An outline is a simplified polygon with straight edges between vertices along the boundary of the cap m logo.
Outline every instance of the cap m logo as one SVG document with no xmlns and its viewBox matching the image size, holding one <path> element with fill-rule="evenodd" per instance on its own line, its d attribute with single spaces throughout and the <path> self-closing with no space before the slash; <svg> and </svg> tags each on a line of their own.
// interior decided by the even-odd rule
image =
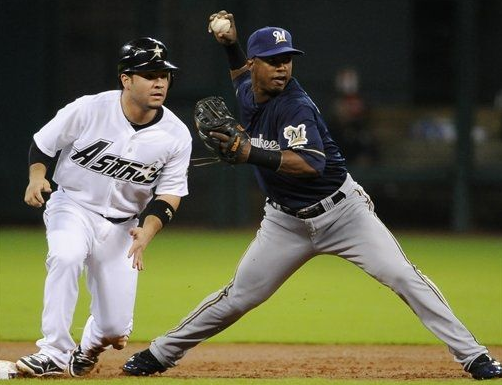
<svg viewBox="0 0 502 385">
<path fill-rule="evenodd" d="M 275 44 L 277 44 L 281 42 L 286 42 L 287 40 L 285 36 L 285 32 L 284 30 L 280 31 L 278 30 L 274 30 L 273 33 L 273 35 L 276 39 Z"/>
</svg>

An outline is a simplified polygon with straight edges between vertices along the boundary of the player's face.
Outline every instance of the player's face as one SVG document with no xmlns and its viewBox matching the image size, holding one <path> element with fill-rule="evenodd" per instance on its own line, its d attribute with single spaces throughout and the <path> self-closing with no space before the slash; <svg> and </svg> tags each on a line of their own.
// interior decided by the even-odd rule
<svg viewBox="0 0 502 385">
<path fill-rule="evenodd" d="M 136 103 L 136 104 L 144 109 L 158 109 L 164 102 L 167 95 L 168 86 L 170 79 L 170 72 L 166 71 L 150 71 L 146 72 L 141 72 L 133 74 L 130 81 L 130 91 L 131 97 Z"/>
<path fill-rule="evenodd" d="M 292 55 L 287 54 L 278 55 L 260 58 L 256 57 L 250 61 L 250 67 L 253 86 L 253 91 L 258 101 L 265 101 L 275 96 L 284 90 L 291 77 L 292 69 Z"/>
</svg>

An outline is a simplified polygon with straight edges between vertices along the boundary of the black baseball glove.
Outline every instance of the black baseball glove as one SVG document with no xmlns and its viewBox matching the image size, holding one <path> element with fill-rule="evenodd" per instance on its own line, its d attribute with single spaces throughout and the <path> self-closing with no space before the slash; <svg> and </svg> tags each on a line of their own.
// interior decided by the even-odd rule
<svg viewBox="0 0 502 385">
<path fill-rule="evenodd" d="M 249 141 L 249 137 L 242 126 L 238 123 L 228 109 L 224 102 L 223 98 L 215 96 L 211 96 L 198 101 L 195 106 L 194 117 L 199 136 L 202 140 L 207 148 L 216 154 L 222 160 L 232 164 L 245 162 L 247 157 L 243 155 L 243 149 Z M 211 132 L 217 133 L 217 137 L 208 135 Z"/>
</svg>

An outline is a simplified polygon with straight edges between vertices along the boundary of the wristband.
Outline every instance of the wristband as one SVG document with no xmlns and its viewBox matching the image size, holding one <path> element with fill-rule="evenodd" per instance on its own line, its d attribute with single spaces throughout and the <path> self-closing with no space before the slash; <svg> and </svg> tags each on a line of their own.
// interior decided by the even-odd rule
<svg viewBox="0 0 502 385">
<path fill-rule="evenodd" d="M 171 221 L 174 215 L 175 211 L 171 205 L 165 201 L 160 199 L 156 199 L 149 202 L 148 204 L 141 214 L 139 220 L 138 227 L 142 227 L 145 221 L 147 216 L 152 215 L 157 217 L 162 222 L 163 226 Z"/>
<path fill-rule="evenodd" d="M 277 151 L 267 150 L 253 146 L 251 146 L 247 163 L 249 163 L 276 171 L 280 168 L 282 160 L 282 155 L 281 151 Z"/>
<path fill-rule="evenodd" d="M 229 64 L 230 70 L 236 70 L 242 68 L 246 63 L 246 57 L 238 41 L 234 43 L 229 45 L 223 45 L 224 48 L 227 55 L 228 62 Z"/>
</svg>

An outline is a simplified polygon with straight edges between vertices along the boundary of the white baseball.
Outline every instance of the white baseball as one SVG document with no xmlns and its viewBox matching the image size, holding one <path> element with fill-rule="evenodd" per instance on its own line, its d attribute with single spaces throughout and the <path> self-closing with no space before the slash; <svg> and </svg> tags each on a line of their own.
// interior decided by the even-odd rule
<svg viewBox="0 0 502 385">
<path fill-rule="evenodd" d="M 217 34 L 224 33 L 228 32 L 230 28 L 231 24 L 230 20 L 229 20 L 225 18 L 220 18 L 216 17 L 211 21 L 210 26 L 212 31 Z"/>
</svg>

